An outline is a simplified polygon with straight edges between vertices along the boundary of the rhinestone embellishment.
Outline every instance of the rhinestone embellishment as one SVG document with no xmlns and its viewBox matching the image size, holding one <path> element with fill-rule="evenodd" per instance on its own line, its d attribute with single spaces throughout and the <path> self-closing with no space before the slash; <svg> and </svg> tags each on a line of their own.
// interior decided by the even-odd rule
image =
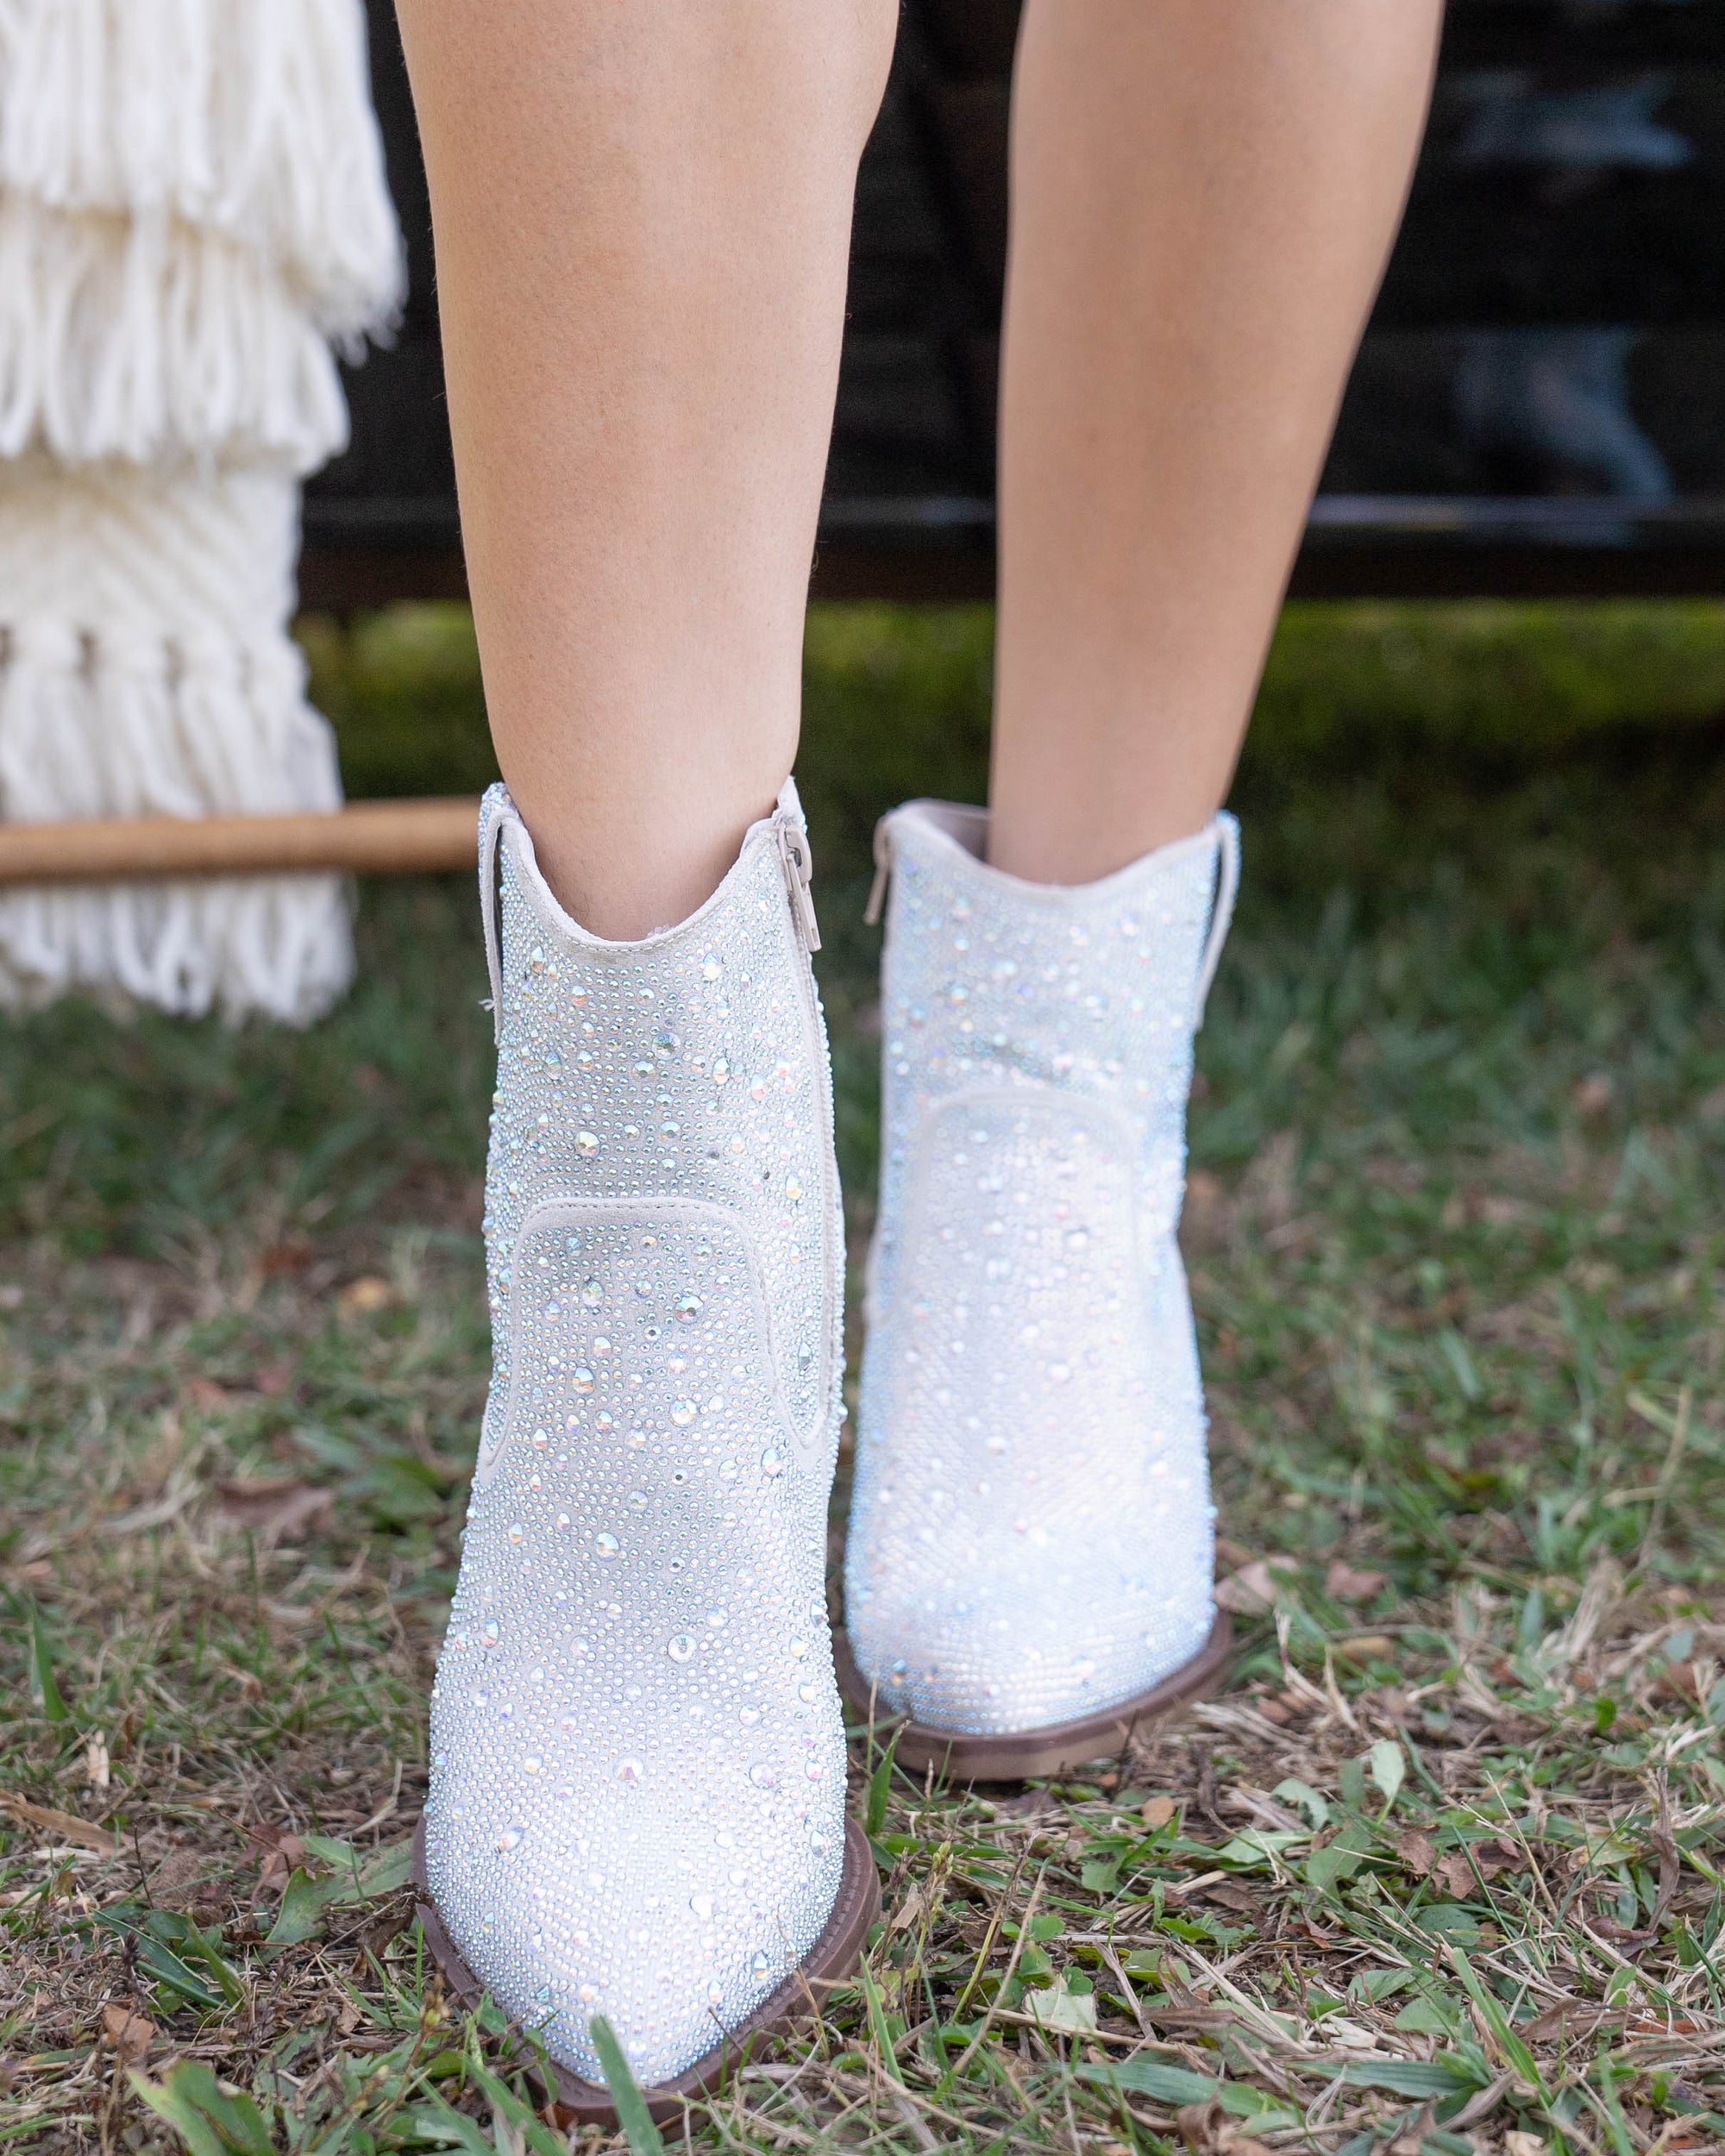
<svg viewBox="0 0 1725 2156">
<path fill-rule="evenodd" d="M 1213 1535 L 1201 1387 L 1186 1282 L 1176 1244 L 1195 1025 L 1226 819 L 1099 884 L 1075 891 L 1028 886 L 981 864 L 979 813 L 918 804 L 889 818 L 895 862 L 884 981 L 882 1182 L 846 1568 L 846 1621 L 857 1662 L 887 1707 L 932 1727 L 982 1734 L 1037 1729 L 1109 1708 L 1149 1689 L 1200 1650 L 1212 1622 Z"/>
<path fill-rule="evenodd" d="M 724 886 L 693 923 L 631 946 L 599 943 L 567 919 L 539 879 L 527 837 L 499 787 L 486 805 L 501 842 L 499 1048 L 485 1219 L 494 1363 L 461 1570 L 434 1692 L 426 1862 L 433 1896 L 454 1944 L 506 2015 L 540 2031 L 552 2057 L 594 2084 L 604 2078 L 587 2024 L 605 2013 L 643 2085 L 674 2078 L 756 2009 L 819 1937 L 837 1893 L 843 1849 L 844 1738 L 822 1599 L 825 1508 L 837 1444 L 842 1250 L 824 1025 L 771 824 L 755 826 Z M 787 1181 L 828 1194 L 826 1206 L 782 1202 Z"/>
</svg>

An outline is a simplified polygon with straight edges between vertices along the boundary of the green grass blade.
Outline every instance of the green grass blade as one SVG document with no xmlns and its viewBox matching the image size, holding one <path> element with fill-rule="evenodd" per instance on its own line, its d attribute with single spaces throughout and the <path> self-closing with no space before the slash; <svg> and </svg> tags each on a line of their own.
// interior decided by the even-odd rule
<svg viewBox="0 0 1725 2156">
<path fill-rule="evenodd" d="M 476 2121 L 458 2112 L 435 2093 L 405 2115 L 406 2122 L 419 2139 L 466 2150 L 467 2156 L 497 2156 L 496 2142 L 486 2136 Z"/>
<path fill-rule="evenodd" d="M 29 1606 L 29 1679 L 32 1695 L 49 1723 L 63 1723 L 69 1719 L 69 1713 L 55 1681 L 53 1660 L 42 1628 L 40 1613 L 33 1601 Z"/>
<path fill-rule="evenodd" d="M 220 1952 L 215 1940 L 200 1928 L 189 1914 L 185 1920 L 187 1940 L 208 1970 L 228 2002 L 235 2007 L 242 2004 L 247 1996 L 243 1980 Z"/>
<path fill-rule="evenodd" d="M 884 1826 L 889 1795 L 897 1739 L 894 1733 L 870 1779 L 864 1817 L 865 1832 L 872 1840 L 880 1834 Z"/>
<path fill-rule="evenodd" d="M 588 2027 L 598 2052 L 608 2089 L 616 2108 L 623 2133 L 633 2156 L 663 2156 L 663 2142 L 613 2029 L 605 2016 L 594 2016 Z"/>
<path fill-rule="evenodd" d="M 1377 2089 L 1408 2096 L 1444 2099 L 1472 2092 L 1489 2084 L 1489 2074 L 1482 2080 L 1479 2071 L 1468 2062 L 1452 2054 L 1429 2061 L 1395 2060 L 1351 2063 L 1345 2070 L 1344 2078 L 1348 2086 Z"/>
<path fill-rule="evenodd" d="M 129 2078 L 140 2098 L 180 2135 L 194 2156 L 276 2156 L 273 2144 L 253 2100 L 242 2093 L 230 2096 L 223 2092 L 211 2069 L 202 2061 L 183 2061 L 159 2084 L 134 2071 Z"/>
<path fill-rule="evenodd" d="M 1608 2046 L 1601 2046 L 1596 2068 L 1600 2100 L 1596 2108 L 1601 2111 L 1612 2140 L 1616 2156 L 1634 2156 L 1634 2143 L 1631 2137 L 1615 2084 L 1615 2078 Z"/>
<path fill-rule="evenodd" d="M 1513 2029 L 1500 2002 L 1483 1984 L 1461 1947 L 1452 1943 L 1448 1950 L 1470 1996 L 1493 2035 L 1506 2061 L 1527 2084 L 1537 2090 L 1545 2104 L 1552 2101 L 1530 2047 Z"/>
<path fill-rule="evenodd" d="M 184 2069 L 174 2072 L 166 2083 L 157 2084 L 135 2070 L 127 2076 L 132 2089 L 141 2103 L 179 2135 L 191 2156 L 231 2156 L 213 2126 L 191 2100 L 189 2094 L 181 2085 Z"/>
<path fill-rule="evenodd" d="M 1075 2069 L 1078 2078 L 1100 2086 L 1122 2089 L 1167 2106 L 1181 2106 L 1213 2102 L 1220 2096 L 1223 2084 L 1219 2080 L 1182 2067 L 1134 2058 L 1122 2061 L 1088 2062 Z"/>
<path fill-rule="evenodd" d="M 865 1959 L 859 1966 L 858 1977 L 865 1996 L 869 2028 L 881 2053 L 883 2066 L 889 2075 L 902 2084 L 904 2078 L 887 2018 L 883 1999 L 872 1973 Z"/>
<path fill-rule="evenodd" d="M 566 2156 L 566 2144 L 538 2121 L 532 2109 L 497 2076 L 475 2059 L 469 2067 L 470 2077 L 492 2105 L 494 2115 L 500 2115 L 513 2134 L 519 2136 L 534 2156 Z"/>
</svg>

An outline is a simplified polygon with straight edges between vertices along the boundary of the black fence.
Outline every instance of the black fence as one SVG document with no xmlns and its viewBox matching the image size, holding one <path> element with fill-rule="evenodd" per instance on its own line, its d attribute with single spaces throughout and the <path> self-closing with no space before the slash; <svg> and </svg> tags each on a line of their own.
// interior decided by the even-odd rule
<svg viewBox="0 0 1725 2156">
<path fill-rule="evenodd" d="M 1725 0 L 1452 0 L 1436 105 L 1404 229 L 1352 380 L 1297 572 L 1295 589 L 1326 593 L 1725 592 Z M 861 171 L 847 337 L 815 586 L 828 593 L 935 597 L 988 593 L 993 580 L 994 385 L 1006 229 L 1007 96 L 1018 0 L 907 0 L 894 81 Z M 340 605 L 461 590 L 459 538 L 442 393 L 425 190 L 391 8 L 373 0 L 374 83 L 410 253 L 411 298 L 398 342 L 350 375 L 354 444 L 309 491 L 304 588 L 308 604 Z"/>
</svg>

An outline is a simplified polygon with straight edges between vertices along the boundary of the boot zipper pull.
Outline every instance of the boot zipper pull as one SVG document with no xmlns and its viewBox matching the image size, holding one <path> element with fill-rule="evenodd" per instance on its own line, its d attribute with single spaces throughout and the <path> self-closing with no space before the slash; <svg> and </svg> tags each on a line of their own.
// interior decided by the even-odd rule
<svg viewBox="0 0 1725 2156">
<path fill-rule="evenodd" d="M 812 895 L 812 854 L 806 830 L 785 818 L 776 823 L 777 842 L 791 904 L 806 950 L 812 955 L 823 947 Z"/>
<path fill-rule="evenodd" d="M 881 921 L 893 866 L 892 837 L 889 817 L 883 817 L 876 824 L 873 839 L 873 850 L 875 865 L 875 872 L 863 918 L 864 925 L 873 927 Z"/>
</svg>

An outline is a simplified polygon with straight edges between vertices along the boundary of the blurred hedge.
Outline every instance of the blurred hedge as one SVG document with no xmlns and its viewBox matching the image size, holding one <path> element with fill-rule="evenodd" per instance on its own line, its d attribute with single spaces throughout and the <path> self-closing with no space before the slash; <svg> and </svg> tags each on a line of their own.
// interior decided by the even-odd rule
<svg viewBox="0 0 1725 2156">
<path fill-rule="evenodd" d="M 1242 779 L 1249 788 L 1284 766 L 1353 768 L 1363 758 L 1439 758 L 1507 771 L 1544 763 L 1584 741 L 1639 727 L 1670 727 L 1725 716 L 1725 602 L 1295 604 L 1286 610 L 1267 667 Z M 913 608 L 828 604 L 812 609 L 806 644 L 805 737 L 798 773 L 827 869 L 858 873 L 875 817 L 895 801 L 920 793 L 980 799 L 986 787 L 992 612 L 985 606 Z M 496 774 L 486 735 L 471 618 L 459 605 L 410 605 L 361 618 L 348 628 L 314 617 L 300 624 L 316 699 L 335 724 L 352 796 L 478 790 Z"/>
</svg>

